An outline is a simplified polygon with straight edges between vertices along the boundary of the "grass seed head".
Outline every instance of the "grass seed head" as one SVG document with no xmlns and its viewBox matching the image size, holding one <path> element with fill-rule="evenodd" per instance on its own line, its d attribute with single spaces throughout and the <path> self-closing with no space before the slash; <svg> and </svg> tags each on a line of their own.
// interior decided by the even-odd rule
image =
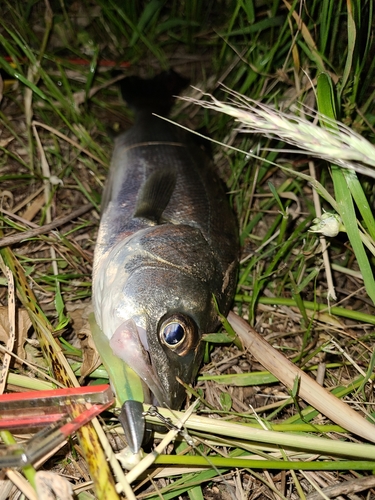
<svg viewBox="0 0 375 500">
<path fill-rule="evenodd" d="M 239 132 L 262 134 L 271 139 L 278 139 L 298 148 L 300 153 L 323 159 L 329 162 L 349 169 L 353 169 L 368 176 L 375 177 L 375 170 L 370 167 L 375 167 L 375 147 L 363 137 L 353 131 L 342 123 L 334 121 L 313 111 L 309 111 L 307 115 L 314 120 L 310 121 L 300 116 L 283 112 L 272 107 L 245 97 L 227 89 L 232 98 L 229 104 L 221 101 L 209 94 L 202 94 L 203 99 L 182 98 L 203 107 L 227 114 L 241 124 Z M 316 118 L 331 126 L 328 130 L 314 123 Z"/>
</svg>

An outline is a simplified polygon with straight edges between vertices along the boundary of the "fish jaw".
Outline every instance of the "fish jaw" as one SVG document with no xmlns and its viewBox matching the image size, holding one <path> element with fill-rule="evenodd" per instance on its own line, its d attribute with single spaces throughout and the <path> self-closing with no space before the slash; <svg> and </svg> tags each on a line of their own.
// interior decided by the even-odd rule
<svg viewBox="0 0 375 500">
<path fill-rule="evenodd" d="M 180 408 L 182 403 L 186 396 L 185 389 L 176 378 L 179 378 L 186 382 L 190 382 L 192 377 L 190 372 L 196 357 L 200 358 L 200 351 L 199 347 L 193 352 L 186 355 L 184 360 L 178 359 L 178 368 L 172 369 L 173 376 L 170 372 L 173 359 L 168 358 L 168 363 L 161 367 L 160 364 L 156 367 L 152 360 L 153 360 L 148 343 L 145 329 L 135 323 L 135 319 L 131 318 L 120 325 L 116 330 L 109 342 L 111 348 L 114 354 L 127 364 L 141 379 L 144 383 L 144 402 L 176 409 Z M 146 386 L 149 390 L 148 394 Z"/>
<path fill-rule="evenodd" d="M 144 382 L 153 395 L 146 394 L 144 389 L 145 402 L 163 404 L 166 398 L 158 376 L 155 369 L 150 360 L 150 356 L 148 350 L 147 338 L 146 331 L 141 327 L 136 325 L 135 321 L 131 318 L 120 325 L 116 330 L 110 340 L 110 346 L 114 354 L 123 360 L 129 367 L 133 369 Z"/>
</svg>

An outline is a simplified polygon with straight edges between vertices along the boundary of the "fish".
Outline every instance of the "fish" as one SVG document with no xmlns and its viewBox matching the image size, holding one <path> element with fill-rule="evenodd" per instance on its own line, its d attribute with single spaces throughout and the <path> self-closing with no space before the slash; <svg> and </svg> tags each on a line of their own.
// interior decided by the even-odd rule
<svg viewBox="0 0 375 500">
<path fill-rule="evenodd" d="M 135 122 L 131 128 L 116 138 L 108 177 L 102 198 L 101 217 L 94 255 L 92 288 L 95 319 L 114 354 L 135 372 L 142 382 L 144 401 L 176 409 L 180 408 L 186 396 L 185 390 L 178 379 L 187 384 L 193 383 L 201 364 L 204 350 L 203 334 L 217 331 L 219 324 L 217 308 L 224 316 L 229 312 L 236 288 L 239 248 L 238 224 L 228 201 L 223 183 L 217 174 L 207 150 L 194 134 L 160 118 L 168 116 L 175 98 L 188 84 L 188 80 L 170 69 L 146 80 L 136 76 L 125 77 L 121 85 L 121 92 L 126 104 L 135 112 Z"/>
</svg>

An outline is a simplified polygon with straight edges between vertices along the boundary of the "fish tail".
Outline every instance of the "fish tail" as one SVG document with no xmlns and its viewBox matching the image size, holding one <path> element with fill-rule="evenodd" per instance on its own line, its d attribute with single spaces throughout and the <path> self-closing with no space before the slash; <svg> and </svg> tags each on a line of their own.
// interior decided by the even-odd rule
<svg viewBox="0 0 375 500">
<path fill-rule="evenodd" d="M 187 87 L 190 80 L 180 75 L 173 70 L 168 70 L 161 73 L 150 79 L 145 79 L 135 76 L 126 77 L 120 84 L 122 96 L 130 108 L 137 112 L 146 110 L 155 113 L 166 115 L 170 110 L 173 104 L 173 98 L 180 93 L 183 89 Z"/>
</svg>

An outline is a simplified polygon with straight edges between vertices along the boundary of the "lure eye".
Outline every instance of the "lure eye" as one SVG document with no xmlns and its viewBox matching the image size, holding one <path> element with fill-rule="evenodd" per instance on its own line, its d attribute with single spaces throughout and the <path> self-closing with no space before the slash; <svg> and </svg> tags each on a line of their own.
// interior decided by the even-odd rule
<svg viewBox="0 0 375 500">
<path fill-rule="evenodd" d="M 159 335 L 161 342 L 171 350 L 180 356 L 184 356 L 193 349 L 195 348 L 198 343 L 198 330 L 194 321 L 188 316 L 181 314 L 175 314 L 163 319 L 161 322 L 159 329 Z"/>
</svg>

